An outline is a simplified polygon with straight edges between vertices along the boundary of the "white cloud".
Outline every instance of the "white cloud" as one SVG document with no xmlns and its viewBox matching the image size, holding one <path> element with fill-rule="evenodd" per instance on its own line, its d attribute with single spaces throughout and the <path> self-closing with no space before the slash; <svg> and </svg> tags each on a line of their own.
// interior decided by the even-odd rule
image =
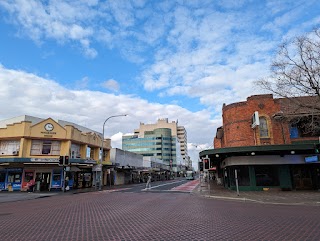
<svg viewBox="0 0 320 241">
<path fill-rule="evenodd" d="M 116 91 L 116 92 L 119 91 L 120 88 L 118 82 L 112 79 L 110 79 L 106 81 L 101 84 L 103 87 L 109 90 Z"/>
<path fill-rule="evenodd" d="M 253 89 L 252 82 L 267 75 L 272 55 L 282 40 L 302 32 L 320 22 L 320 17 L 308 14 L 318 4 L 316 0 L 306 1 L 299 0 L 293 2 L 289 0 L 281 1 L 272 0 L 263 2 L 227 0 L 215 2 L 209 0 L 193 1 L 101 1 L 95 0 L 61 1 L 12 0 L 14 1 L 0 1 L 0 6 L 7 11 L 9 19 L 18 26 L 20 36 L 26 36 L 40 43 L 47 40 L 54 40 L 61 44 L 76 44 L 87 58 L 97 58 L 101 43 L 109 49 L 117 50 L 125 60 L 143 65 L 143 71 L 137 78 L 147 91 L 153 91 L 158 96 L 185 96 L 195 98 L 208 109 L 200 113 L 193 113 L 178 106 L 153 104 L 139 98 L 126 95 L 117 96 L 98 92 L 79 90 L 89 86 L 89 78 L 85 77 L 79 82 L 77 90 L 67 90 L 55 82 L 28 73 L 2 68 L 1 72 L 6 78 L 6 82 L 2 82 L 1 96 L 5 95 L 9 100 L 13 95 L 13 88 L 17 88 L 20 95 L 16 98 L 17 102 L 10 103 L 21 111 L 27 110 L 31 112 L 48 115 L 51 109 L 57 116 L 61 115 L 97 126 L 88 116 L 95 116 L 97 112 L 90 109 L 101 109 L 101 113 L 130 112 L 138 123 L 144 118 L 154 122 L 157 117 L 171 116 L 174 120 L 176 115 L 185 120 L 192 118 L 199 119 L 204 114 L 210 121 L 210 112 L 220 120 L 222 104 L 243 100 L 248 96 L 257 92 Z M 200 123 L 206 127 L 205 132 L 192 121 L 191 134 L 194 127 L 204 136 L 211 132 L 210 139 L 215 135 L 215 129 L 207 126 L 216 126 L 218 122 L 212 123 L 203 119 Z M 119 91 L 119 84 L 112 79 L 104 83 L 105 87 L 114 91 Z M 43 111 L 38 111 L 37 98 L 41 100 Z M 68 114 L 73 108 L 78 111 L 80 115 Z M 25 103 L 27 108 L 21 109 L 18 102 Z M 6 115 L 12 116 L 13 110 L 7 109 Z M 209 141 L 193 140 L 194 143 L 206 143 Z M 20 83 L 24 92 L 14 82 Z M 131 125 L 129 131 L 138 127 Z M 192 134 L 192 138 L 199 138 Z M 99 120 L 104 120 L 102 115 Z"/>
<path fill-rule="evenodd" d="M 94 8 L 89 8 L 86 2 L 78 2 L 70 3 L 63 1 L 51 1 L 46 5 L 41 2 L 33 0 L 17 0 L 9 3 L 1 2 L 0 6 L 4 7 L 11 15 L 11 21 L 22 27 L 21 29 L 24 36 L 26 36 L 37 42 L 41 42 L 47 39 L 52 39 L 56 40 L 60 43 L 64 43 L 70 41 L 76 41 L 80 43 L 80 47 L 83 48 L 83 53 L 90 58 L 94 58 L 97 54 L 96 50 L 90 46 L 90 39 L 93 38 L 94 32 L 92 26 L 90 26 L 86 23 L 91 23 L 91 20 L 97 13 Z M 89 6 L 94 6 L 96 2 L 92 1 Z"/>
<path fill-rule="evenodd" d="M 158 118 L 169 118 L 169 121 L 179 120 L 179 124 L 185 126 L 188 134 L 188 141 L 194 143 L 211 143 L 220 119 L 214 120 L 210 120 L 210 114 L 209 110 L 204 110 L 197 112 L 192 112 L 177 105 L 171 105 L 152 103 L 138 97 L 134 97 L 127 95 L 118 95 L 108 94 L 96 91 L 82 90 L 70 90 L 66 89 L 54 81 L 43 78 L 27 72 L 9 69 L 0 65 L 0 100 L 1 106 L 0 119 L 4 119 L 22 115 L 29 115 L 46 118 L 49 117 L 70 121 L 102 133 L 102 125 L 106 118 L 112 115 L 119 114 L 128 114 L 128 116 L 110 119 L 105 127 L 106 138 L 111 136 L 115 143 L 114 147 L 120 145 L 119 140 L 121 133 L 129 133 L 138 128 L 140 122 L 149 123 L 155 123 Z M 86 82 L 86 76 L 83 81 Z"/>
</svg>

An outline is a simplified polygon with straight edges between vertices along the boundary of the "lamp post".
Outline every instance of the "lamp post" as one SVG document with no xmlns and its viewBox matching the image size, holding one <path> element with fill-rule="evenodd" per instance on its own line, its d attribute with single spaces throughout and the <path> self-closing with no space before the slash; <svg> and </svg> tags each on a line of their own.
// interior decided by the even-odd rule
<svg viewBox="0 0 320 241">
<path fill-rule="evenodd" d="M 127 116 L 127 114 L 119 114 L 121 115 L 116 115 L 110 116 L 104 121 L 103 126 L 102 142 L 101 145 L 101 154 L 100 163 L 99 163 L 101 168 L 100 173 L 100 175 L 99 180 L 100 178 L 99 185 L 99 191 L 103 190 L 102 189 L 102 165 L 104 154 L 103 148 L 104 146 L 104 128 L 107 121 L 112 118 L 117 117 L 123 116 Z M 111 180 L 110 181 L 111 183 Z"/>
</svg>

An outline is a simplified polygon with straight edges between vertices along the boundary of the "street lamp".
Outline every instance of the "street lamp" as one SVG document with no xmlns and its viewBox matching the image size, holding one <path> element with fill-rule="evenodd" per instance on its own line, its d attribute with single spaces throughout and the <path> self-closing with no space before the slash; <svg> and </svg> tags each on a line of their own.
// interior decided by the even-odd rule
<svg viewBox="0 0 320 241">
<path fill-rule="evenodd" d="M 102 142 L 101 145 L 101 153 L 100 164 L 99 162 L 101 169 L 100 171 L 100 175 L 99 180 L 100 178 L 99 187 L 99 191 L 103 190 L 102 189 L 102 165 L 104 154 L 103 148 L 104 146 L 104 128 L 107 121 L 112 118 L 117 117 L 123 116 L 127 116 L 127 114 L 122 114 L 118 115 L 114 115 L 109 117 L 104 121 L 103 126 Z M 111 183 L 111 180 L 110 181 Z"/>
</svg>

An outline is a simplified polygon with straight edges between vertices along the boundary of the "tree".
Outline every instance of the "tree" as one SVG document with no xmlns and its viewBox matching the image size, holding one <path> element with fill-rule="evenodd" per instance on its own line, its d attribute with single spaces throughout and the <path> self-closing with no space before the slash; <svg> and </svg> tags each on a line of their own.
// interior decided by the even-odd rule
<svg viewBox="0 0 320 241">
<path fill-rule="evenodd" d="M 267 78 L 259 80 L 255 83 L 260 87 L 275 94 L 278 97 L 282 97 L 285 104 L 282 106 L 287 106 L 283 112 L 284 117 L 288 119 L 291 123 L 295 123 L 300 125 L 305 133 L 310 133 L 316 135 L 318 135 L 320 131 L 320 27 L 311 32 L 293 39 L 284 43 L 280 46 L 277 54 L 271 65 L 271 75 Z"/>
</svg>

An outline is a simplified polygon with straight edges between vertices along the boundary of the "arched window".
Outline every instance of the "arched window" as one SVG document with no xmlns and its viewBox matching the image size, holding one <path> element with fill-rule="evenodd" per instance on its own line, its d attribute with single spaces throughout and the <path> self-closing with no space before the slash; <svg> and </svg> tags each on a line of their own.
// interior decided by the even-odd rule
<svg viewBox="0 0 320 241">
<path fill-rule="evenodd" d="M 260 123 L 259 127 L 260 133 L 260 138 L 264 138 L 269 137 L 268 127 L 266 118 L 264 117 L 259 117 L 259 121 Z"/>
</svg>

